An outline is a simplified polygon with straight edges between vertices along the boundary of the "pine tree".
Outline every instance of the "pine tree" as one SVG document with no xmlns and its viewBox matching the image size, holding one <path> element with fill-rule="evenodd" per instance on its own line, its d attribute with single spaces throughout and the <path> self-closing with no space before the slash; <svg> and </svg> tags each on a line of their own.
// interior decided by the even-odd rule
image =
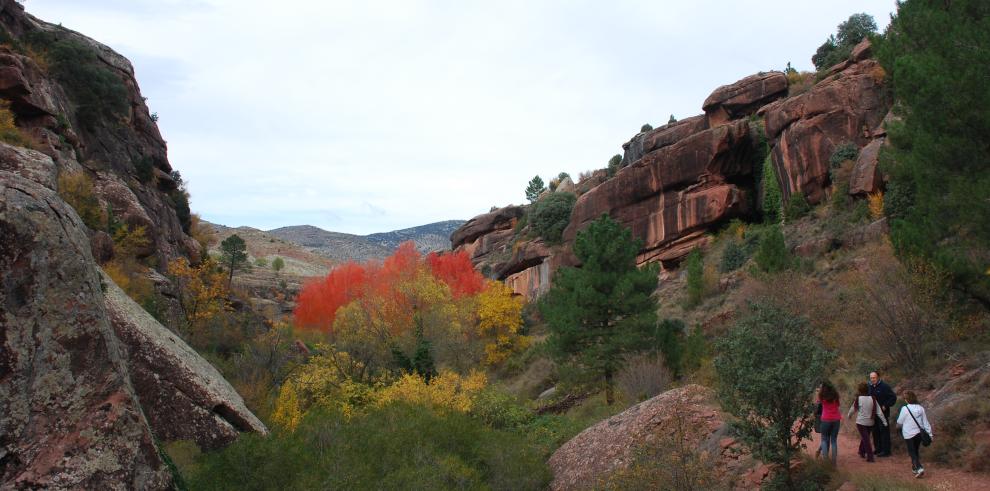
<svg viewBox="0 0 990 491">
<path fill-rule="evenodd" d="M 955 287 L 990 306 L 990 262 L 986 253 L 990 238 L 990 118 L 990 92 L 987 88 L 987 67 L 990 62 L 990 4 L 984 0 L 961 0 L 950 2 L 908 0 L 900 3 L 885 37 L 877 45 L 877 56 L 890 77 L 897 102 L 894 109 L 904 121 L 887 129 L 894 149 L 884 170 L 891 176 L 885 210 L 891 220 L 891 238 L 899 257 L 921 257 L 953 275 Z"/>
<path fill-rule="evenodd" d="M 229 269 L 227 289 L 230 289 L 232 278 L 234 271 L 245 266 L 248 258 L 245 241 L 236 234 L 234 234 L 222 241 L 220 246 L 222 257 L 222 263 Z"/>
<path fill-rule="evenodd" d="M 657 324 L 656 303 L 651 296 L 657 285 L 657 268 L 653 264 L 640 270 L 636 265 L 636 257 L 640 247 L 639 241 L 634 240 L 629 230 L 604 214 L 576 236 L 573 251 L 583 265 L 579 268 L 563 268 L 557 273 L 552 286 L 541 305 L 541 310 L 550 328 L 549 346 L 557 359 L 562 363 L 574 366 L 601 379 L 604 383 L 607 405 L 614 402 L 613 378 L 623 364 L 623 358 L 627 353 L 645 348 Z"/>
<path fill-rule="evenodd" d="M 527 200 L 531 203 L 536 202 L 545 189 L 545 185 L 542 179 L 537 175 L 529 182 L 527 187 L 525 191 Z"/>
</svg>

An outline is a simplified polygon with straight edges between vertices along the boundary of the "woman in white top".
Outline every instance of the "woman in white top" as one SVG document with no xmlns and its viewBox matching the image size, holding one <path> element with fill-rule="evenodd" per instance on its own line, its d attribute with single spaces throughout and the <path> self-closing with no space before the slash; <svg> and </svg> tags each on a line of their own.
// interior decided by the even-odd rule
<svg viewBox="0 0 990 491">
<path fill-rule="evenodd" d="M 922 428 L 930 437 L 933 433 L 924 408 L 918 404 L 916 394 L 912 391 L 907 391 L 903 397 L 907 403 L 901 410 L 896 422 L 901 428 L 902 435 L 905 440 L 912 463 L 912 469 L 916 477 L 920 478 L 925 473 L 920 461 L 921 435 Z"/>
<path fill-rule="evenodd" d="M 855 411 L 856 413 L 856 425 L 861 437 L 858 454 L 869 462 L 875 462 L 871 438 L 872 429 L 874 424 L 880 424 L 875 421 L 878 417 L 882 423 L 887 426 L 887 422 L 879 406 L 876 402 L 873 397 L 869 396 L 869 386 L 864 382 L 859 384 L 857 391 L 857 397 L 854 401 L 847 414 L 850 419 Z"/>
</svg>

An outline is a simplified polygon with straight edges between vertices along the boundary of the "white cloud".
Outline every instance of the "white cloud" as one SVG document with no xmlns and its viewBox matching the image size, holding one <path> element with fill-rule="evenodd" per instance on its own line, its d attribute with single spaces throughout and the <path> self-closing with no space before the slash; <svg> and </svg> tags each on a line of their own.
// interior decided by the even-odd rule
<svg viewBox="0 0 990 491">
<path fill-rule="evenodd" d="M 305 223 L 351 233 L 371 233 L 483 213 L 491 206 L 523 201 L 524 184 L 536 173 L 549 178 L 562 170 L 572 174 L 602 166 L 643 123 L 663 124 L 671 113 L 683 117 L 699 113 L 702 101 L 715 88 L 757 71 L 782 68 L 788 61 L 805 70 L 816 47 L 851 13 L 865 11 L 885 25 L 893 0 L 814 2 L 755 1 L 543 2 L 448 2 L 444 1 L 330 2 L 231 0 L 31 0 L 28 11 L 96 38 L 129 57 L 168 143 L 172 165 L 189 181 L 194 209 L 215 222 L 264 228 Z"/>
</svg>

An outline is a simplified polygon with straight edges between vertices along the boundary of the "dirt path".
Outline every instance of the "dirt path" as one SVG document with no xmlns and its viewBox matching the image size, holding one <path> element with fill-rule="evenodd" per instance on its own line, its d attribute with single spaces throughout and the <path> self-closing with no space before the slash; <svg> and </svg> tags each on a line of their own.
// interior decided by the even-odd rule
<svg viewBox="0 0 990 491">
<path fill-rule="evenodd" d="M 925 469 L 925 475 L 920 479 L 914 478 L 909 457 L 904 447 L 904 441 L 896 431 L 892 438 L 892 446 L 897 447 L 893 456 L 884 458 L 876 458 L 874 463 L 867 462 L 858 456 L 859 436 L 854 426 L 843 420 L 838 440 L 838 470 L 853 476 L 876 476 L 889 483 L 902 482 L 906 485 L 922 485 L 942 491 L 990 490 L 990 475 L 966 472 L 937 465 L 926 459 L 925 448 L 922 448 L 921 459 Z M 820 435 L 814 433 L 814 442 L 808 444 L 807 452 L 813 456 L 820 443 Z"/>
</svg>

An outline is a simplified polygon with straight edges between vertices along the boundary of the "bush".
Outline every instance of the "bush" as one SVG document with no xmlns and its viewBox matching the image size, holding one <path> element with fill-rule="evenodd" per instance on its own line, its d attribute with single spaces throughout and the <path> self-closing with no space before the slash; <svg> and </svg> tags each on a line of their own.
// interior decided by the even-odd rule
<svg viewBox="0 0 990 491">
<path fill-rule="evenodd" d="M 742 245 L 736 240 L 729 240 L 725 246 L 719 266 L 719 272 L 726 273 L 734 271 L 743 265 L 749 257 Z"/>
<path fill-rule="evenodd" d="M 651 131 L 654 129 L 651 124 L 646 123 L 641 126 L 640 131 L 641 133 Z"/>
<path fill-rule="evenodd" d="M 396 403 L 348 418 L 337 412 L 314 413 L 307 417 L 295 432 L 278 432 L 271 436 L 244 435 L 227 448 L 204 456 L 199 472 L 189 478 L 192 489 L 538 489 L 547 485 L 550 477 L 542 452 L 524 434 L 487 427 L 480 419 L 458 412 L 440 412 L 424 406 Z"/>
<path fill-rule="evenodd" d="M 724 409 L 738 419 L 733 424 L 741 441 L 762 461 L 775 463 L 783 472 L 789 488 L 792 483 L 791 460 L 800 455 L 803 440 L 810 436 L 812 428 L 812 392 L 821 383 L 823 372 L 835 355 L 825 349 L 807 320 L 769 305 L 752 304 L 750 314 L 738 321 L 728 335 L 718 342 L 715 366 L 719 378 L 718 393 Z"/>
<path fill-rule="evenodd" d="M 76 116 L 84 128 L 92 130 L 102 120 L 117 120 L 127 115 L 130 109 L 127 90 L 121 78 L 99 58 L 92 48 L 72 39 L 60 38 L 60 32 L 51 32 L 35 31 L 27 37 L 28 44 L 51 62 L 51 72 L 65 89 L 75 104 Z"/>
<path fill-rule="evenodd" d="M 16 146 L 27 147 L 34 147 L 35 145 L 31 138 L 16 126 L 15 115 L 11 112 L 9 103 L 5 100 L 0 100 L 0 141 Z"/>
<path fill-rule="evenodd" d="M 79 172 L 59 174 L 57 183 L 59 196 L 75 209 L 85 225 L 92 230 L 97 231 L 107 230 L 108 219 L 106 211 L 102 208 L 98 199 L 95 194 L 93 180 L 84 170 Z"/>
<path fill-rule="evenodd" d="M 533 232 L 550 244 L 555 244 L 561 241 L 563 232 L 569 223 L 571 212 L 576 201 L 576 196 L 571 193 L 560 192 L 552 194 L 532 205 L 532 209 L 529 214 L 529 219 Z"/>
<path fill-rule="evenodd" d="M 822 71 L 847 59 L 855 45 L 862 41 L 864 37 L 874 34 L 878 29 L 872 16 L 864 13 L 852 15 L 838 26 L 836 35 L 829 37 L 817 50 L 812 60 L 817 70 Z"/>
<path fill-rule="evenodd" d="M 135 171 L 135 175 L 140 182 L 146 184 L 150 182 L 154 179 L 154 166 L 152 158 L 148 156 L 143 156 L 132 161 Z"/>
<path fill-rule="evenodd" d="M 762 170 L 761 187 L 762 194 L 761 205 L 761 209 L 765 223 L 780 223 L 782 216 L 782 193 L 776 171 L 772 163 L 772 158 L 770 153 L 768 152 L 764 161 Z"/>
<path fill-rule="evenodd" d="M 780 225 L 773 225 L 766 230 L 761 236 L 758 248 L 754 258 L 757 267 L 760 271 L 768 273 L 777 273 L 785 270 L 790 267 L 792 260 L 791 256 L 787 248 Z"/>
<path fill-rule="evenodd" d="M 829 161 L 831 169 L 835 169 L 841 166 L 844 161 L 856 161 L 858 157 L 859 147 L 853 143 L 845 143 L 840 145 L 835 149 L 830 157 Z"/>
<path fill-rule="evenodd" d="M 622 163 L 623 157 L 619 154 L 615 154 L 608 162 L 607 167 L 607 171 L 608 177 L 614 176 L 622 167 Z"/>
<path fill-rule="evenodd" d="M 785 211 L 785 220 L 792 221 L 799 219 L 807 214 L 811 209 L 811 208 L 802 192 L 796 192 L 790 196 Z"/>
<path fill-rule="evenodd" d="M 672 376 L 662 356 L 658 353 L 641 353 L 628 356 L 623 367 L 616 376 L 617 386 L 628 402 L 634 403 L 647 400 L 665 391 L 671 383 Z"/>
<path fill-rule="evenodd" d="M 705 289 L 704 274 L 704 265 L 700 249 L 694 249 L 688 256 L 686 261 L 687 275 L 687 300 L 686 304 L 689 309 L 695 307 L 700 304 L 704 294 Z"/>
</svg>

